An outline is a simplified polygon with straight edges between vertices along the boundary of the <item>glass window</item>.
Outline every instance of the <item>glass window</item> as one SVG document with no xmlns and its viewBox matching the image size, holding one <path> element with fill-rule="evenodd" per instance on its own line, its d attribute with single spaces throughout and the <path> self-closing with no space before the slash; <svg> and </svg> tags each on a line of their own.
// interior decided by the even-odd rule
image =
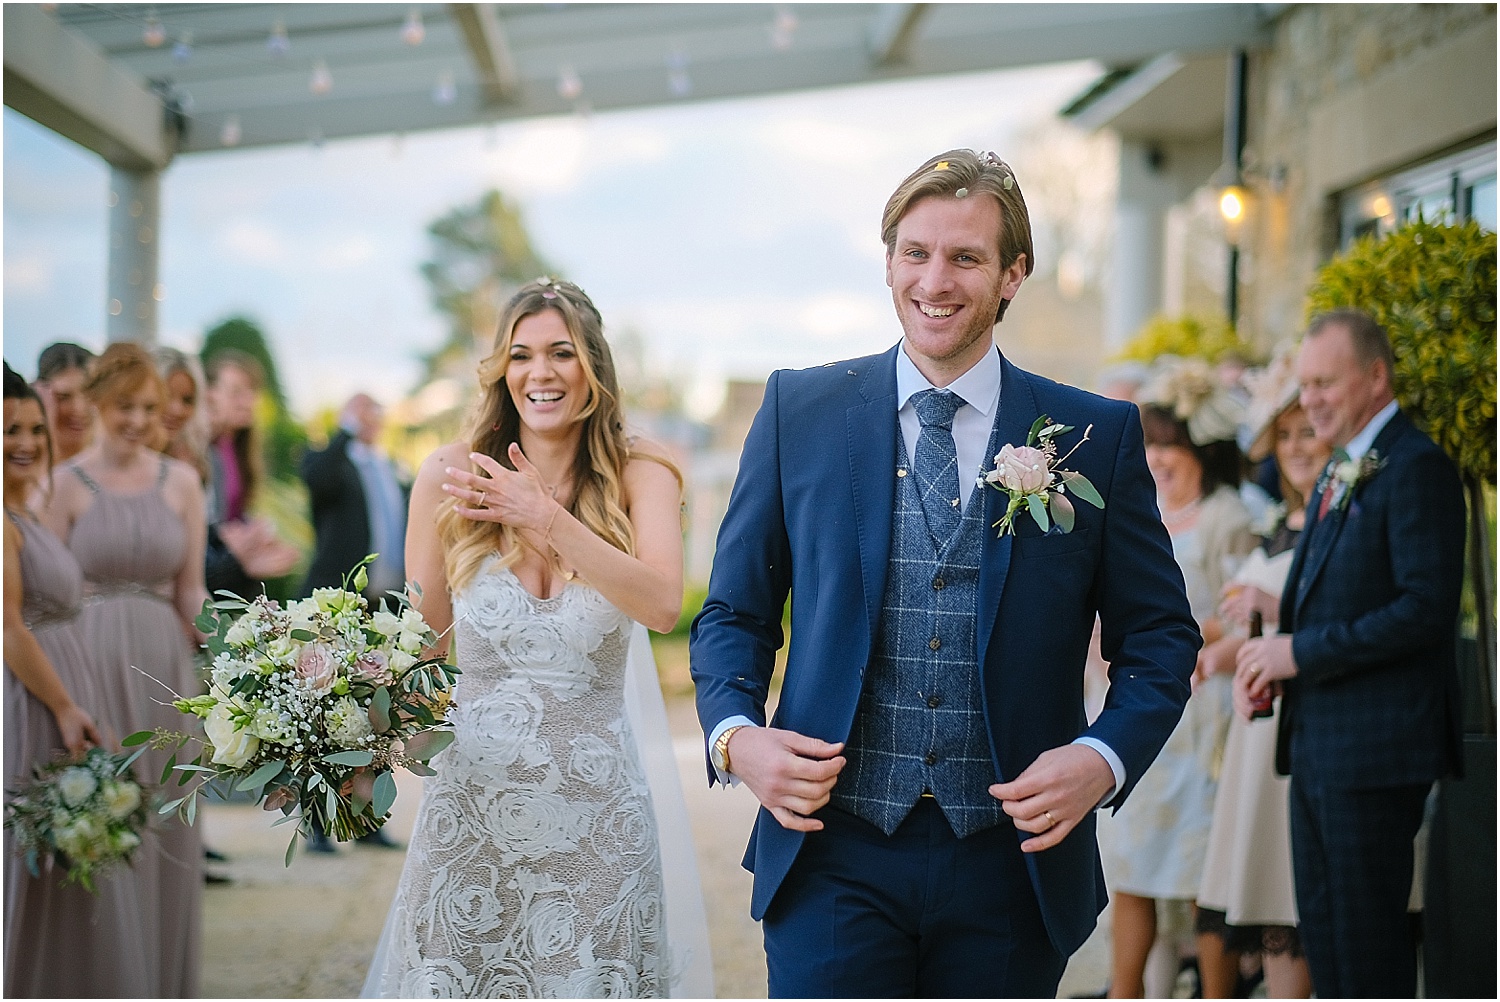
<svg viewBox="0 0 1500 1002">
<path fill-rule="evenodd" d="M 1427 221 L 1474 219 L 1491 232 L 1496 230 L 1496 142 L 1490 141 L 1477 147 L 1389 175 L 1346 192 L 1339 197 L 1339 245 L 1341 249 L 1363 236 L 1386 234 L 1402 223 L 1420 216 Z"/>
</svg>

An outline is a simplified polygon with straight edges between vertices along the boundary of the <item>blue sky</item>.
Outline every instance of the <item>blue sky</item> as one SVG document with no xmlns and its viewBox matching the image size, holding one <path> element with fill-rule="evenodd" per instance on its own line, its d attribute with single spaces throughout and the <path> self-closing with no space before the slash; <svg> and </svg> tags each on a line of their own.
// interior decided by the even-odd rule
<svg viewBox="0 0 1500 1002">
<path fill-rule="evenodd" d="M 207 328 L 232 313 L 250 314 L 268 332 L 295 410 L 305 415 L 363 388 L 390 402 L 409 392 L 419 372 L 414 356 L 443 338 L 443 321 L 429 306 L 418 266 L 427 254 L 425 225 L 494 186 L 521 202 L 531 236 L 545 257 L 592 294 L 612 331 L 634 328 L 645 342 L 649 364 L 680 379 L 692 399 L 710 403 L 725 376 L 762 377 L 775 367 L 810 365 L 884 348 L 900 335 L 884 282 L 877 220 L 892 187 L 930 155 L 955 146 L 993 148 L 1011 162 L 1025 185 L 1027 149 L 1015 147 L 1021 130 L 1049 118 L 1097 75 L 1094 64 L 1076 63 L 1000 73 L 936 78 L 837 90 L 539 120 L 492 127 L 188 156 L 170 166 L 162 185 L 161 341 L 192 348 Z M 108 170 L 100 159 L 7 109 L 4 114 L 4 342 L 7 361 L 30 376 L 40 347 L 61 338 L 99 347 L 104 339 Z"/>
</svg>

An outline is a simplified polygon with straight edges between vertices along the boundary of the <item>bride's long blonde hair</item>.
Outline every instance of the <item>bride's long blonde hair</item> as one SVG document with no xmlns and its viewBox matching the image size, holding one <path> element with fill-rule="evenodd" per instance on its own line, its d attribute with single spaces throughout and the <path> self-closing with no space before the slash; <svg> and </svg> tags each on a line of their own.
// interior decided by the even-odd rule
<svg viewBox="0 0 1500 1002">
<path fill-rule="evenodd" d="M 575 420 L 584 424 L 570 478 L 574 486 L 568 510 L 594 533 L 624 552 L 634 554 L 634 533 L 626 511 L 623 478 L 626 465 L 633 457 L 653 460 L 667 467 L 682 482 L 680 471 L 666 457 L 633 448 L 625 435 L 615 363 L 604 336 L 602 316 L 586 294 L 573 283 L 544 278 L 520 288 L 503 310 L 492 353 L 480 362 L 478 372 L 481 392 L 464 431 L 472 450 L 489 456 L 505 467 L 515 469 L 508 455 L 509 444 L 520 441 L 521 420 L 505 379 L 515 327 L 525 318 L 549 309 L 559 312 L 573 340 L 589 390 L 589 398 Z M 458 591 L 471 580 L 487 558 L 498 553 L 501 566 L 511 566 L 520 559 L 526 541 L 512 526 L 469 519 L 455 512 L 456 499 L 446 496 L 439 505 L 436 525 L 444 551 L 445 576 L 450 594 Z M 474 473 L 484 472 L 471 463 Z"/>
</svg>

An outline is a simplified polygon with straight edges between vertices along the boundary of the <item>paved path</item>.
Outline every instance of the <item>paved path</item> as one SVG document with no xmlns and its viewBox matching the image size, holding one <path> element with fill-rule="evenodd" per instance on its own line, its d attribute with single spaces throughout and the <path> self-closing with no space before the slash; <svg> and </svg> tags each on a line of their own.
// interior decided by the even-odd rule
<svg viewBox="0 0 1500 1002">
<path fill-rule="evenodd" d="M 212 805 L 203 814 L 207 841 L 232 859 L 214 869 L 234 877 L 234 884 L 210 886 L 206 891 L 203 992 L 206 997 L 269 998 L 353 997 L 358 994 L 399 875 L 404 853 L 349 845 L 332 856 L 299 853 L 288 868 L 282 864 L 291 826 L 270 827 L 279 816 L 248 805 Z M 669 698 L 668 710 L 702 872 L 719 997 L 766 997 L 765 968 L 758 926 L 747 917 L 751 877 L 738 865 L 757 804 L 746 789 L 708 789 L 702 779 L 701 737 L 690 700 L 680 695 Z M 1098 991 L 1104 984 L 1107 954 L 1095 938 L 1071 963 L 1059 995 Z M 404 773 L 389 832 L 403 842 L 409 837 L 419 799 L 421 780 Z"/>
</svg>

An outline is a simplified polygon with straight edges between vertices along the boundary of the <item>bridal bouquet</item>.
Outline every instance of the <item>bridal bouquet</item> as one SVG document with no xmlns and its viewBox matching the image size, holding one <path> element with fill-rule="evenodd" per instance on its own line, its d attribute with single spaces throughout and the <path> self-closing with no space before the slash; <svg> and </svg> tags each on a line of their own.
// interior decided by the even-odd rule
<svg viewBox="0 0 1500 1002">
<path fill-rule="evenodd" d="M 263 596 L 248 603 L 224 591 L 206 606 L 197 621 L 213 660 L 208 694 L 174 701 L 177 709 L 202 719 L 202 751 L 190 762 L 178 764 L 177 754 L 193 736 L 171 731 L 137 732 L 123 742 L 173 748 L 163 772 L 163 786 L 175 771 L 179 787 L 198 777 L 185 795 L 160 806 L 160 813 L 176 812 L 191 825 L 203 787 L 212 782 L 254 795 L 267 811 L 281 810 L 284 824 L 299 812 L 298 835 L 310 836 L 314 824 L 341 841 L 372 833 L 385 823 L 397 793 L 392 770 L 401 766 L 426 777 L 435 774 L 426 763 L 453 741 L 453 731 L 442 728 L 441 713 L 459 670 L 437 658 L 421 659 L 422 651 L 437 641 L 431 628 L 403 595 L 395 595 L 395 610 L 370 611 L 363 595 L 368 557 L 345 580 L 344 589 L 316 589 L 311 597 L 282 606 Z M 298 839 L 294 833 L 286 857 L 289 864 Z"/>
<path fill-rule="evenodd" d="M 144 795 L 128 769 L 135 756 L 126 757 L 94 746 L 81 757 L 68 757 L 35 767 L 33 778 L 21 789 L 7 792 L 4 823 L 15 835 L 17 846 L 33 876 L 40 876 L 42 860 L 51 859 L 64 869 L 64 883 L 78 883 L 93 893 L 94 875 L 130 858 L 139 844 L 148 815 Z"/>
</svg>

